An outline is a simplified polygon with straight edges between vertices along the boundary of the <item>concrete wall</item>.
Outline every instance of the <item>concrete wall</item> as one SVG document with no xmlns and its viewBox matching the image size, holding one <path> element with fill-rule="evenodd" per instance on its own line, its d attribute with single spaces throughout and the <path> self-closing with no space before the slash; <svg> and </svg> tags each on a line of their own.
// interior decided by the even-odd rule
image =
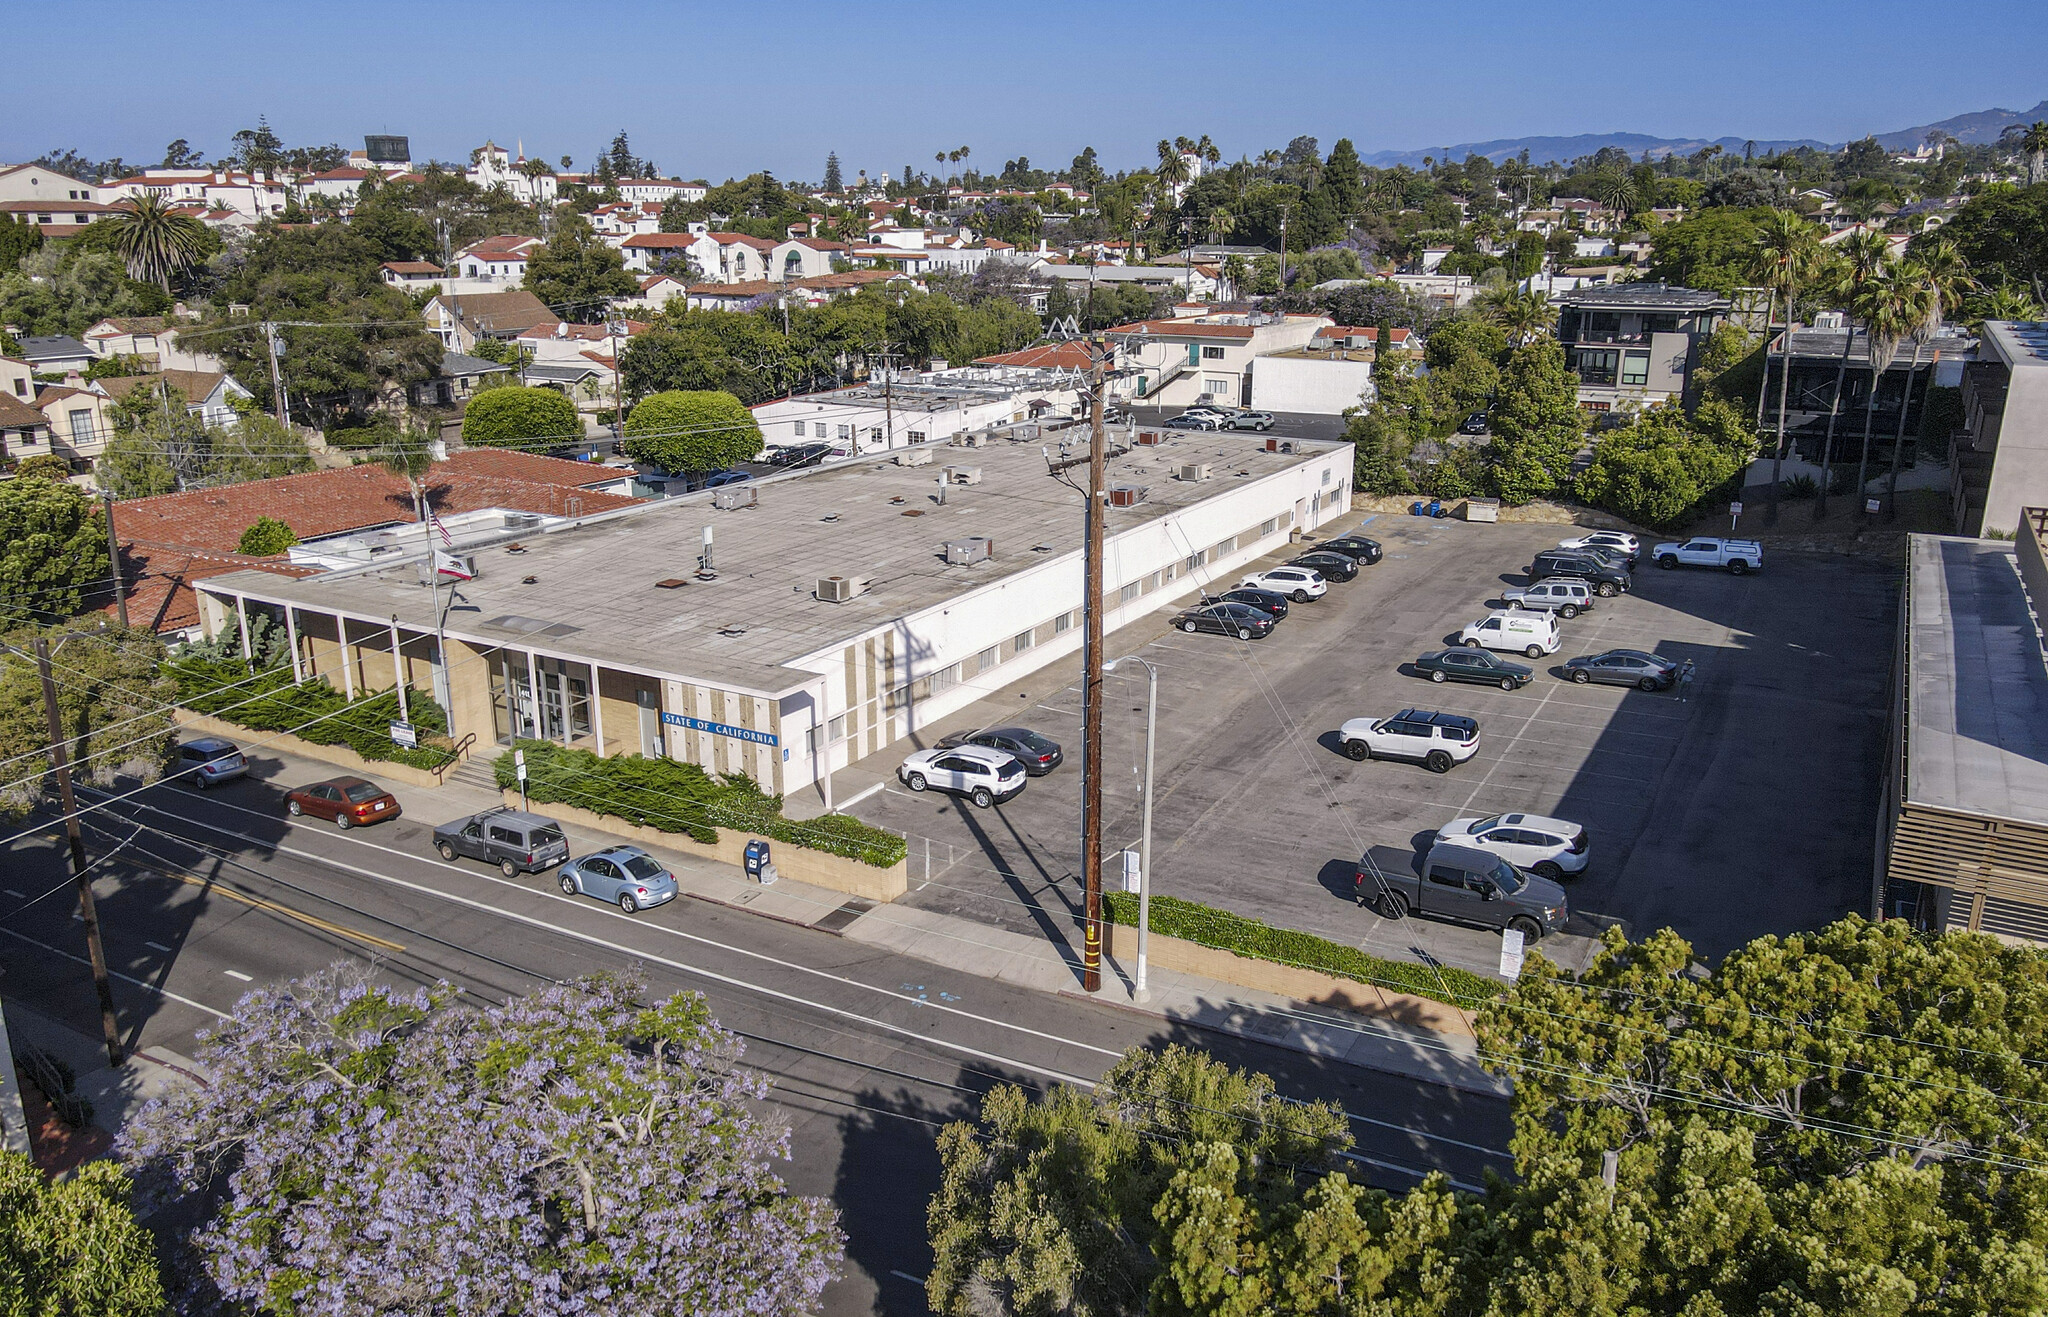
<svg viewBox="0 0 2048 1317">
<path fill-rule="evenodd" d="M 253 730 L 227 721 L 177 708 L 173 714 L 175 722 L 183 730 L 199 734 L 220 736 L 234 742 L 248 755 L 259 755 L 266 748 L 328 763 L 369 778 L 401 782 L 416 786 L 435 787 L 441 785 L 441 777 L 430 771 L 385 760 L 367 760 L 345 745 L 322 745 L 285 733 Z"/>
<path fill-rule="evenodd" d="M 2048 368 L 2024 365 L 2012 371 L 1997 432 L 1995 455 L 1984 507 L 1983 529 L 2011 533 L 2019 527 L 2021 508 L 2048 506 Z"/>
<path fill-rule="evenodd" d="M 1251 406 L 1255 409 L 1334 416 L 1372 401 L 1372 362 L 1270 356 L 1258 358 L 1251 366 L 1252 380 Z"/>
</svg>

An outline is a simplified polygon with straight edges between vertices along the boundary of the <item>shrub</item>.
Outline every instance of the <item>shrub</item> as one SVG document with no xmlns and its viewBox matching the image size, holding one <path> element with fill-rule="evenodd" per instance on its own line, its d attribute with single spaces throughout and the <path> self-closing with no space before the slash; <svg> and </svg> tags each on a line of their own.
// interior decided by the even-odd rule
<svg viewBox="0 0 2048 1317">
<path fill-rule="evenodd" d="M 1818 493 L 1818 484 L 1814 477 L 1803 473 L 1794 476 L 1783 483 L 1783 494 L 1786 499 L 1801 500 L 1815 498 Z"/>
<path fill-rule="evenodd" d="M 352 702 L 321 678 L 294 684 L 289 668 L 265 668 L 255 673 L 237 657 L 227 659 L 202 651 L 187 651 L 164 664 L 176 684 L 178 705 L 254 731 L 281 731 L 315 744 L 344 744 L 365 759 L 393 762 L 430 770 L 437 769 L 453 758 L 448 750 L 426 746 L 410 750 L 390 740 L 388 724 L 400 720 L 396 690 L 361 696 Z M 426 693 L 408 689 L 407 711 L 411 724 L 425 733 L 445 733 L 448 725 L 444 711 Z"/>
<path fill-rule="evenodd" d="M 1150 929 L 1164 935 L 1258 959 L 1310 969 L 1463 1007 L 1475 1007 L 1501 994 L 1502 984 L 1450 966 L 1434 967 L 1379 958 L 1349 946 L 1303 932 L 1273 927 L 1258 920 L 1170 896 L 1154 896 L 1150 902 Z M 1120 925 L 1136 927 L 1140 898 L 1128 892 L 1109 892 L 1104 894 L 1111 920 Z"/>
<path fill-rule="evenodd" d="M 762 434 L 752 414 L 734 394 L 718 391 L 675 391 L 657 393 L 633 407 L 624 425 L 622 451 L 635 460 L 647 462 L 670 474 L 714 471 L 754 458 L 763 448 Z"/>
<path fill-rule="evenodd" d="M 585 432 L 574 404 L 564 393 L 541 387 L 513 386 L 488 390 L 474 395 L 466 406 L 461 429 L 462 442 L 472 446 L 522 447 L 531 450 L 546 449 L 552 443 L 567 444 L 580 440 Z"/>
<path fill-rule="evenodd" d="M 746 775 L 715 777 L 700 766 L 675 760 L 628 756 L 601 758 L 591 752 L 540 741 L 521 741 L 529 774 L 525 789 L 529 800 L 558 802 L 713 844 L 720 826 L 889 868 L 906 858 L 907 844 L 903 837 L 842 814 L 798 822 L 781 815 L 782 797 L 767 795 Z M 518 786 L 513 755 L 501 755 L 496 762 L 497 781 L 503 789 Z"/>
<path fill-rule="evenodd" d="M 264 515 L 243 531 L 238 543 L 238 553 L 254 556 L 270 556 L 283 553 L 300 540 L 288 524 Z"/>
<path fill-rule="evenodd" d="M 16 477 L 21 479 L 38 478 L 59 481 L 67 481 L 71 473 L 70 464 L 64 459 L 53 454 L 38 454 L 22 460 L 15 470 Z"/>
</svg>

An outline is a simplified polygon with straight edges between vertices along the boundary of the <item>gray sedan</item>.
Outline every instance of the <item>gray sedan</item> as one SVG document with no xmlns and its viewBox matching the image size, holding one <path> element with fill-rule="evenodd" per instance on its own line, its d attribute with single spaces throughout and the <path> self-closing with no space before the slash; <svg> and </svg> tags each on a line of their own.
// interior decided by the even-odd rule
<svg viewBox="0 0 2048 1317">
<path fill-rule="evenodd" d="M 627 914 L 670 901 L 679 894 L 679 886 L 671 873 L 638 846 L 620 846 L 579 858 L 564 864 L 558 879 L 564 895 L 583 895 L 618 905 Z"/>
<path fill-rule="evenodd" d="M 1564 675 L 1578 684 L 1597 683 L 1636 687 L 1645 691 L 1667 689 L 1675 682 L 1681 665 L 1677 661 L 1642 651 L 1615 649 L 1597 655 L 1574 657 L 1564 664 Z"/>
</svg>

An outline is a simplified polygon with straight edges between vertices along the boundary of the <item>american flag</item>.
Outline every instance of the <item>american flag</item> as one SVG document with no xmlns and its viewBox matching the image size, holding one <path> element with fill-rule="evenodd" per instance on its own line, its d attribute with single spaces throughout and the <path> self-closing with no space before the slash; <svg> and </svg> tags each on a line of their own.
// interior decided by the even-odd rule
<svg viewBox="0 0 2048 1317">
<path fill-rule="evenodd" d="M 429 510 L 429 522 L 443 543 L 445 547 L 452 550 L 453 546 L 452 536 L 445 526 L 433 512 Z"/>
</svg>

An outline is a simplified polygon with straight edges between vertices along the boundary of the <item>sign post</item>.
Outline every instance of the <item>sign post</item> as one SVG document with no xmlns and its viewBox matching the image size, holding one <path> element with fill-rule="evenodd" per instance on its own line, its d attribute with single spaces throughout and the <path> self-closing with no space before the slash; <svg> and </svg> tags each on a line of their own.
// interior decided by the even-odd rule
<svg viewBox="0 0 2048 1317">
<path fill-rule="evenodd" d="M 522 803 L 522 811 L 528 807 L 527 790 L 527 767 L 523 749 L 516 749 L 515 754 L 515 769 L 520 788 Z"/>
<path fill-rule="evenodd" d="M 1511 981 L 1518 979 L 1523 967 L 1525 942 L 1525 936 L 1519 929 L 1503 929 L 1499 973 Z"/>
<path fill-rule="evenodd" d="M 404 748 L 415 749 L 418 745 L 416 730 L 411 723 L 403 721 L 396 721 L 389 724 L 389 735 L 394 744 Z"/>
<path fill-rule="evenodd" d="M 1729 511 L 1731 519 L 1731 536 L 1736 529 L 1737 522 L 1744 509 L 1744 503 L 1738 500 L 1731 502 Z"/>
</svg>

